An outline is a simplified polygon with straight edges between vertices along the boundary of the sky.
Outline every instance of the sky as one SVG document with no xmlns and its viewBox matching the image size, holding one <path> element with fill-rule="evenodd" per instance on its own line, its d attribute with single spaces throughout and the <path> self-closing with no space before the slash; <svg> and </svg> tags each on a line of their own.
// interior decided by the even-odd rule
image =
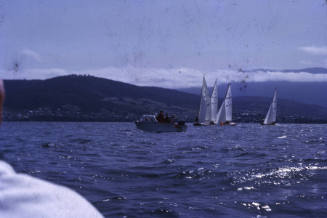
<svg viewBox="0 0 327 218">
<path fill-rule="evenodd" d="M 0 0 L 0 77 L 8 79 L 42 79 L 71 74 L 88 74 L 135 84 L 175 88 L 201 85 L 203 74 L 212 84 L 216 77 L 219 83 L 244 80 L 255 81 L 279 80 L 294 81 L 327 81 L 327 74 L 293 73 L 281 73 L 278 69 L 299 69 L 309 67 L 327 67 L 327 0 L 160 0 L 55 0 Z M 277 69 L 273 72 L 257 72 L 247 76 L 241 71 L 259 68 Z"/>
</svg>

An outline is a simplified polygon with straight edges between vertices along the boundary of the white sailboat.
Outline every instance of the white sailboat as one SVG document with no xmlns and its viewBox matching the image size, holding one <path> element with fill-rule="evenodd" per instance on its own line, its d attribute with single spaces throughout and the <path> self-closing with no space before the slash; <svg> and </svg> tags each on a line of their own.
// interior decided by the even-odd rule
<svg viewBox="0 0 327 218">
<path fill-rule="evenodd" d="M 277 107 L 277 90 L 275 89 L 273 98 L 272 103 L 271 103 L 268 111 L 264 120 L 263 125 L 274 125 L 276 123 Z"/>
<path fill-rule="evenodd" d="M 225 98 L 220 108 L 216 117 L 215 123 L 216 123 L 222 126 L 223 125 L 236 125 L 236 123 L 232 122 L 232 97 L 231 86 L 229 83 Z"/>
<path fill-rule="evenodd" d="M 217 79 L 214 84 L 214 85 L 210 101 L 211 105 L 210 104 L 211 108 L 211 109 L 210 113 L 211 112 L 210 116 L 211 114 L 210 123 L 213 124 L 217 124 L 216 121 L 218 106 L 218 94 Z"/>
<path fill-rule="evenodd" d="M 201 92 L 201 96 L 199 112 L 197 118 L 197 119 L 194 124 L 196 126 L 201 126 L 210 125 L 211 115 L 210 99 L 209 92 L 205 78 L 204 76 L 203 78 L 203 82 Z"/>
</svg>

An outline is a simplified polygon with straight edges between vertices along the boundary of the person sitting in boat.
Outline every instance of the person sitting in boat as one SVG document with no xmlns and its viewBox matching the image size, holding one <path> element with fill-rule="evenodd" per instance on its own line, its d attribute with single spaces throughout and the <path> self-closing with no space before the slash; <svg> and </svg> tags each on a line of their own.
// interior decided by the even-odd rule
<svg viewBox="0 0 327 218">
<path fill-rule="evenodd" d="M 195 120 L 193 124 L 195 126 L 200 126 L 199 119 L 197 115 L 195 118 Z"/>
<path fill-rule="evenodd" d="M 164 112 L 162 111 L 160 111 L 158 115 L 156 117 L 157 121 L 161 123 L 165 122 Z"/>
<path fill-rule="evenodd" d="M 166 119 L 164 119 L 166 123 L 170 123 L 171 121 L 170 117 L 169 117 L 168 113 L 166 113 L 165 118 Z"/>
<path fill-rule="evenodd" d="M 177 118 L 175 114 L 173 114 L 170 118 L 170 123 L 175 123 L 177 120 Z"/>
</svg>

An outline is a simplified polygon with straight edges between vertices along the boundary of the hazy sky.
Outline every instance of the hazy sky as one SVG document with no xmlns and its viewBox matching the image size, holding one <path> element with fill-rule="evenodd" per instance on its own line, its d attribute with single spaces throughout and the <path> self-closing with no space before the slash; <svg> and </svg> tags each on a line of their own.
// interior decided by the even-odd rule
<svg viewBox="0 0 327 218">
<path fill-rule="evenodd" d="M 90 74 L 142 85 L 153 85 L 169 87 L 200 85 L 202 74 L 206 74 L 211 80 L 217 77 L 221 80 L 238 80 L 243 75 L 236 72 L 240 68 L 244 69 L 267 68 L 276 69 L 314 67 L 327 67 L 327 1 L 321 0 L 121 0 L 0 0 L 0 76 L 6 78 L 45 78 L 73 73 Z M 253 75 L 249 78 L 255 81 L 268 80 L 322 80 L 327 81 L 327 75 L 314 76 L 302 74 L 298 76 L 292 74 L 282 75 L 278 73 L 270 75 L 262 73 L 258 76 Z"/>
</svg>

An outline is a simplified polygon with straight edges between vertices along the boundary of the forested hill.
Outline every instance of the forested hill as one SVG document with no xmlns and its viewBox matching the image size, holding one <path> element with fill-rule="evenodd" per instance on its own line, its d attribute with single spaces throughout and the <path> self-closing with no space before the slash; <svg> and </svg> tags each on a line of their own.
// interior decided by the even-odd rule
<svg viewBox="0 0 327 218">
<path fill-rule="evenodd" d="M 101 78 L 90 76 L 84 76 L 70 75 L 44 80 L 6 80 L 5 85 L 7 94 L 5 104 L 5 120 L 40 120 L 73 121 L 133 121 L 143 114 L 154 113 L 163 110 L 171 114 L 175 114 L 181 118 L 189 121 L 193 120 L 197 113 L 200 97 L 196 95 L 174 90 L 155 87 L 143 87 Z M 278 105 L 279 121 L 284 122 L 327 122 L 327 109 L 316 105 L 309 105 L 281 99 Z M 235 97 L 233 100 L 233 113 L 236 121 L 253 122 L 261 121 L 269 106 L 271 99 L 262 97 Z"/>
</svg>

